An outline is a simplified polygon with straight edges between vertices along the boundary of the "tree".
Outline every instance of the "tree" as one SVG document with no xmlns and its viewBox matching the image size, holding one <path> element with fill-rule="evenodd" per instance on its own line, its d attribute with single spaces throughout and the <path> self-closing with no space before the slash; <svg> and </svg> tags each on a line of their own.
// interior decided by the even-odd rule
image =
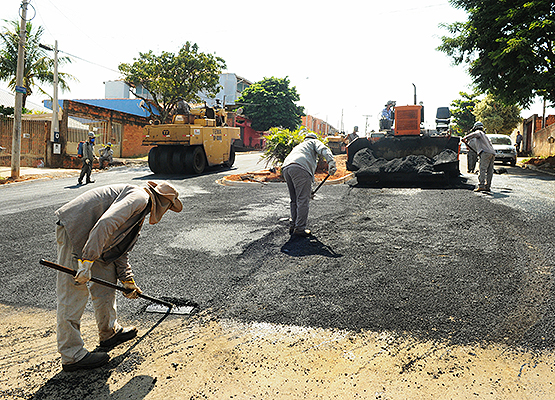
<svg viewBox="0 0 555 400">
<path fill-rule="evenodd" d="M 518 106 L 508 106 L 495 99 L 493 95 L 489 94 L 482 100 L 476 104 L 473 112 L 477 120 L 481 121 L 484 125 L 486 132 L 500 134 L 510 134 L 521 120 L 520 114 L 521 110 Z"/>
<path fill-rule="evenodd" d="M 26 36 L 25 57 L 23 79 L 23 85 L 26 89 L 26 93 L 23 96 L 23 106 L 25 108 L 26 98 L 33 93 L 32 89 L 36 86 L 41 93 L 50 96 L 39 84 L 54 84 L 54 59 L 49 56 L 46 51 L 39 46 L 43 32 L 43 27 L 38 27 L 34 32 L 31 22 L 26 22 Z M 20 30 L 20 26 L 18 21 L 11 21 L 3 20 L 12 28 L 4 27 L 4 31 L 0 34 L 1 41 L 0 56 L 0 80 L 8 81 L 8 87 L 15 90 L 16 83 L 18 51 Z M 58 82 L 62 90 L 69 90 L 68 81 L 76 78 L 68 74 L 58 71 Z M 59 66 L 72 61 L 68 57 L 58 57 L 58 64 Z"/>
<path fill-rule="evenodd" d="M 451 113 L 454 119 L 455 124 L 454 129 L 455 133 L 461 135 L 471 130 L 476 119 L 473 113 L 474 108 L 477 101 L 476 98 L 479 95 L 475 93 L 471 94 L 468 94 L 464 92 L 458 92 L 462 99 L 453 100 L 451 104 Z"/>
<path fill-rule="evenodd" d="M 180 99 L 189 102 L 200 102 L 199 92 L 203 91 L 208 95 L 216 95 L 219 89 L 219 75 L 226 66 L 225 60 L 210 54 L 199 52 L 197 44 L 186 43 L 177 54 L 166 52 L 156 55 L 151 51 L 139 54 L 139 58 L 135 58 L 132 64 L 121 63 L 118 68 L 123 75 L 124 81 L 130 86 L 134 95 L 142 99 L 157 110 L 161 121 L 166 122 Z M 153 98 L 137 93 L 138 86 L 146 89 Z M 151 109 L 151 116 L 155 115 Z"/>
<path fill-rule="evenodd" d="M 248 87 L 244 90 L 237 102 L 244 103 L 244 112 L 251 120 L 253 129 L 259 131 L 266 131 L 273 127 L 279 127 L 294 130 L 299 126 L 302 120 L 301 118 L 304 114 L 304 107 L 296 105 L 295 102 L 299 101 L 299 96 L 295 87 L 289 87 L 290 82 L 288 77 L 280 78 L 271 77 L 267 78 Z"/>
<path fill-rule="evenodd" d="M 442 37 L 442 44 L 437 49 L 451 56 L 455 64 L 469 64 L 469 73 L 480 92 L 495 94 L 497 99 L 507 104 L 517 104 L 523 107 L 529 106 L 537 94 L 555 104 L 555 55 L 554 51 L 555 25 L 555 8 L 552 0 L 505 1 L 493 0 L 449 0 L 453 6 L 468 11 L 468 21 L 444 25 L 452 35 Z"/>
</svg>

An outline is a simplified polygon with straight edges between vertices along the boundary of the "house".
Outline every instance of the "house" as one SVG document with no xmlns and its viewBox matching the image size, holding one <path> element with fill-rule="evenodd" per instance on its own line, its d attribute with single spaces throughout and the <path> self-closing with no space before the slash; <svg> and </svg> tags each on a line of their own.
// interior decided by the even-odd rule
<svg viewBox="0 0 555 400">
<path fill-rule="evenodd" d="M 521 131 L 523 138 L 521 149 L 522 152 L 529 155 L 537 157 L 555 155 L 555 115 L 548 115 L 545 119 L 545 127 L 543 127 L 543 119 L 536 114 L 535 114 L 527 118 L 522 121 Z M 512 135 L 513 142 L 515 141 L 516 133 Z"/>
</svg>

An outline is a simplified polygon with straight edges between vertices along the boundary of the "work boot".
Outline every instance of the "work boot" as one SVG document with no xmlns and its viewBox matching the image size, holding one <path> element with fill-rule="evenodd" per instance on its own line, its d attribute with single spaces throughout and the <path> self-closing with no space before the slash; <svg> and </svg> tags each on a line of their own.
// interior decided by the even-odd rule
<svg viewBox="0 0 555 400">
<path fill-rule="evenodd" d="M 87 180 L 86 183 L 89 184 L 91 183 L 95 183 L 95 180 Z"/>
<path fill-rule="evenodd" d="M 132 326 L 131 327 L 121 328 L 115 335 L 110 338 L 106 340 L 100 341 L 100 347 L 110 349 L 115 347 L 123 343 L 136 337 L 138 332 L 136 327 Z"/>
<path fill-rule="evenodd" d="M 82 181 L 80 180 L 78 180 L 78 185 L 82 185 Z"/>
<path fill-rule="evenodd" d="M 307 229 L 304 230 L 300 229 L 294 229 L 292 235 L 295 236 L 303 237 L 307 237 L 311 236 L 311 231 Z"/>
<path fill-rule="evenodd" d="M 489 191 L 484 187 L 479 187 L 475 189 L 474 188 L 474 192 L 478 192 Z"/>
<path fill-rule="evenodd" d="M 110 356 L 105 352 L 96 352 L 94 353 L 88 352 L 82 359 L 75 363 L 67 364 L 63 364 L 62 367 L 63 371 L 70 372 L 81 370 L 93 369 L 99 367 L 108 363 Z"/>
</svg>

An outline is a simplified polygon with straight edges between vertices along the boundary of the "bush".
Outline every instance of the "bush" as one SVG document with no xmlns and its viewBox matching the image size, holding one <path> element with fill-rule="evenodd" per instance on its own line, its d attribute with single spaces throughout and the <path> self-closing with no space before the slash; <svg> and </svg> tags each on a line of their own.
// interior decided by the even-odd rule
<svg viewBox="0 0 555 400">
<path fill-rule="evenodd" d="M 262 157 L 266 162 L 266 166 L 270 165 L 270 164 L 274 166 L 283 164 L 284 160 L 294 147 L 304 140 L 304 136 L 307 132 L 305 128 L 301 127 L 299 129 L 292 131 L 288 129 L 278 128 L 271 128 L 269 133 L 266 137 L 266 143 L 264 153 Z"/>
</svg>

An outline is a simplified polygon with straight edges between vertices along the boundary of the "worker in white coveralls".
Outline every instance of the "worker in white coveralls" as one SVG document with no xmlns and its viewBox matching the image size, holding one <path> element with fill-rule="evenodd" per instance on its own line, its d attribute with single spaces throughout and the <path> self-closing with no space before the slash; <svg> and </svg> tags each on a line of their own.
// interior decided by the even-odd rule
<svg viewBox="0 0 555 400">
<path fill-rule="evenodd" d="M 136 242 L 146 216 L 150 213 L 149 224 L 156 224 L 167 210 L 180 212 L 183 206 L 174 187 L 165 182 L 157 183 L 149 181 L 146 187 L 124 184 L 100 187 L 86 192 L 58 209 L 55 213 L 58 219 L 56 232 L 57 238 L 58 263 L 77 271 L 75 277 L 58 271 L 57 280 L 57 341 L 64 371 L 72 371 L 95 368 L 105 364 L 110 360 L 107 352 L 89 352 L 85 349 L 80 330 L 80 321 L 90 294 L 95 312 L 95 316 L 99 332 L 100 346 L 108 350 L 136 336 L 138 330 L 134 327 L 124 328 L 117 323 L 115 290 L 92 282 L 88 283 L 93 276 L 115 284 L 119 278 L 124 287 L 133 291 L 124 295 L 129 298 L 136 298 L 141 291 L 134 281 L 134 276 L 128 261 L 128 254 Z"/>
<path fill-rule="evenodd" d="M 306 133 L 304 141 L 294 147 L 290 154 L 285 158 L 282 168 L 282 173 L 286 181 L 289 190 L 290 200 L 290 210 L 291 216 L 289 234 L 296 236 L 307 237 L 311 235 L 311 231 L 306 229 L 309 210 L 309 202 L 311 197 L 312 185 L 319 155 L 323 156 L 328 163 L 328 171 L 331 176 L 337 171 L 336 165 L 331 150 L 320 141 L 314 133 Z"/>
<path fill-rule="evenodd" d="M 483 131 L 484 127 L 482 122 L 475 122 L 471 132 L 461 139 L 468 145 L 470 140 L 474 138 L 473 146 L 478 155 L 479 161 L 479 174 L 478 178 L 479 184 L 475 191 L 478 192 L 485 191 L 489 192 L 491 189 L 491 184 L 494 170 L 495 152 L 490 140 Z"/>
</svg>

